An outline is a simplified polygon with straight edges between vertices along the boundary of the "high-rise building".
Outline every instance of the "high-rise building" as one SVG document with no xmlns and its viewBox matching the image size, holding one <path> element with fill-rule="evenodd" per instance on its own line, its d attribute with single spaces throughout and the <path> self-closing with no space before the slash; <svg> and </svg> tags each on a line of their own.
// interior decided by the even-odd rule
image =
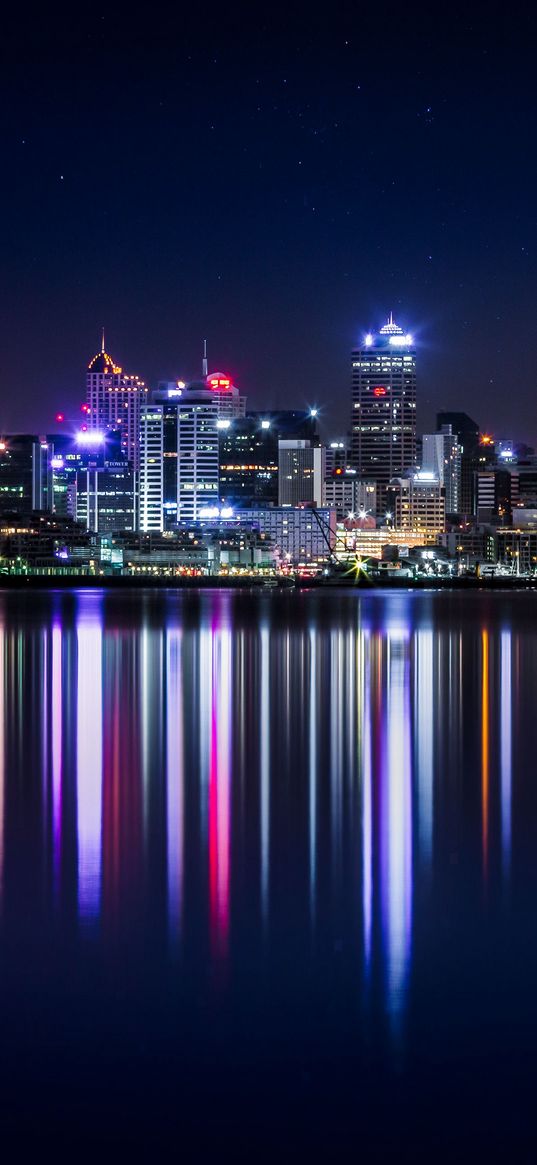
<svg viewBox="0 0 537 1165">
<path fill-rule="evenodd" d="M 324 502 L 325 450 L 323 446 L 313 444 L 309 441 L 297 439 L 293 440 L 280 440 L 278 447 L 278 506 L 322 506 Z"/>
<path fill-rule="evenodd" d="M 219 503 L 219 424 L 225 426 L 228 422 L 219 418 L 219 403 L 216 395 L 202 383 L 189 385 L 182 393 L 155 393 L 153 402 L 143 406 L 140 431 L 140 461 L 139 496 L 140 530 L 144 531 L 173 530 L 179 522 L 197 521 L 204 516 L 203 512 Z"/>
<path fill-rule="evenodd" d="M 86 379 L 86 415 L 88 427 L 93 430 L 105 431 L 109 429 L 120 431 L 121 437 L 121 446 L 126 457 L 136 470 L 139 466 L 139 438 L 141 406 L 147 398 L 148 389 L 143 381 L 136 375 L 126 374 L 105 350 L 103 330 L 101 349 L 89 362 Z"/>
<path fill-rule="evenodd" d="M 451 424 L 443 424 L 439 432 L 431 434 L 424 434 L 422 440 L 422 455 L 421 470 L 434 474 L 439 480 L 445 491 L 446 514 L 459 514 L 461 475 L 461 448 L 456 434 L 453 433 Z"/>
<path fill-rule="evenodd" d="M 219 430 L 220 444 L 220 500 L 224 506 L 247 508 L 253 506 L 276 505 L 278 501 L 278 431 L 268 420 L 255 413 L 227 421 Z"/>
<path fill-rule="evenodd" d="M 410 470 L 414 466 L 416 457 L 416 356 L 413 337 L 396 324 L 391 316 L 378 333 L 367 333 L 361 346 L 352 351 L 351 461 L 360 478 L 377 480 L 381 502 L 391 478 Z"/>
<path fill-rule="evenodd" d="M 469 516 L 475 514 L 475 502 L 474 475 L 479 464 L 480 433 L 478 424 L 464 412 L 452 411 L 442 411 L 437 414 L 437 430 L 441 431 L 444 425 L 451 425 L 452 432 L 457 438 L 460 449 L 460 486 L 458 502 L 458 511 L 450 511 L 447 507 L 447 512 L 456 512 Z"/>
</svg>

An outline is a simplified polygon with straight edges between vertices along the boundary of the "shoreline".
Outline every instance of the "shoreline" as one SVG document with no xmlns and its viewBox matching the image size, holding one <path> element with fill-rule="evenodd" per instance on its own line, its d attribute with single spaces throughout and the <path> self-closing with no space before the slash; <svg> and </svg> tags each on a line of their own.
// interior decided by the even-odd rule
<svg viewBox="0 0 537 1165">
<path fill-rule="evenodd" d="M 53 589 L 72 590 L 87 589 L 136 590 L 151 589 L 180 590 L 215 589 L 285 591 L 310 589 L 345 590 L 351 589 L 368 591 L 375 590 L 537 590 L 537 576 L 530 578 L 507 576 L 479 578 L 428 578 L 413 580 L 405 577 L 400 580 L 394 578 L 369 580 L 361 578 L 347 582 L 340 578 L 304 578 L 293 580 L 284 579 L 215 577 L 204 576 L 193 578 L 144 578 L 125 576 L 79 576 L 13 575 L 0 578 L 0 590 L 49 590 Z"/>
</svg>

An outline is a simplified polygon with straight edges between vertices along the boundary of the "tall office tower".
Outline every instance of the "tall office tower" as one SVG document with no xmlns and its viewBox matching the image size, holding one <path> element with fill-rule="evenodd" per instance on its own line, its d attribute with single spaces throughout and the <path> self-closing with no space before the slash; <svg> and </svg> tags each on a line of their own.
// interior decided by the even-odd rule
<svg viewBox="0 0 537 1165">
<path fill-rule="evenodd" d="M 247 508 L 252 506 L 277 505 L 278 499 L 278 433 L 268 420 L 257 413 L 222 422 L 220 430 L 220 501 L 225 506 Z"/>
<path fill-rule="evenodd" d="M 219 499 L 219 426 L 227 423 L 219 418 L 219 401 L 209 388 L 192 384 L 182 392 L 155 393 L 153 402 L 142 406 L 140 434 L 139 523 L 141 531 L 174 529 L 179 522 L 199 520 L 207 509 L 214 508 Z"/>
<path fill-rule="evenodd" d="M 164 528 L 163 491 L 163 404 L 144 403 L 141 410 L 140 429 L 140 458 L 138 508 L 138 527 L 142 532 L 155 533 L 162 532 Z"/>
<path fill-rule="evenodd" d="M 87 423 L 89 428 L 101 431 L 118 430 L 121 434 L 121 446 L 124 454 L 135 469 L 139 469 L 139 438 L 141 405 L 147 397 L 148 390 L 145 384 L 138 376 L 124 373 L 122 369 L 105 351 L 103 330 L 101 349 L 91 360 L 88 366 L 86 381 L 86 395 Z"/>
<path fill-rule="evenodd" d="M 377 480 L 379 489 L 379 501 L 383 504 L 386 489 L 392 477 L 407 471 L 414 465 L 416 456 L 416 356 L 412 337 L 396 324 L 391 316 L 378 333 L 368 333 L 364 338 L 363 344 L 352 352 L 351 461 L 360 478 Z"/>
<path fill-rule="evenodd" d="M 441 430 L 444 425 L 451 425 L 452 433 L 456 435 L 460 448 L 460 459 L 461 465 L 458 513 L 469 516 L 475 514 L 475 502 L 474 475 L 479 466 L 480 433 L 478 424 L 464 412 L 448 411 L 442 411 L 437 414 L 437 430 Z"/>
<path fill-rule="evenodd" d="M 323 446 L 313 444 L 308 440 L 280 440 L 278 448 L 278 506 L 322 506 L 324 502 L 325 450 Z"/>
<path fill-rule="evenodd" d="M 457 436 L 453 433 L 451 424 L 443 424 L 439 432 L 431 434 L 424 434 L 422 440 L 422 470 L 434 474 L 439 480 L 445 491 L 446 514 L 459 514 L 461 471 L 461 449 Z"/>
</svg>

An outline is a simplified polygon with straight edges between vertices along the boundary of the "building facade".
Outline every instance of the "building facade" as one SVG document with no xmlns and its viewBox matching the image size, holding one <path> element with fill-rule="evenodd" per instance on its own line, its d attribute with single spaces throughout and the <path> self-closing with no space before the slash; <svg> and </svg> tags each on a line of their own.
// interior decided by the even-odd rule
<svg viewBox="0 0 537 1165">
<path fill-rule="evenodd" d="M 351 461 L 360 478 L 376 480 L 382 498 L 392 478 L 409 470 L 415 465 L 416 453 L 416 356 L 413 338 L 395 323 L 391 314 L 388 321 L 377 333 L 367 333 L 361 346 L 352 352 Z"/>
<path fill-rule="evenodd" d="M 278 505 L 283 506 L 320 506 L 324 505 L 325 451 L 324 447 L 305 440 L 297 439 L 293 440 L 280 440 L 278 444 Z"/>
<path fill-rule="evenodd" d="M 102 432 L 113 430 L 120 432 L 121 445 L 125 456 L 137 471 L 139 467 L 139 441 L 141 408 L 147 397 L 148 390 L 145 384 L 138 376 L 124 373 L 123 369 L 105 352 L 103 331 L 101 350 L 91 360 L 88 366 L 86 378 L 86 419 L 88 428 Z"/>
<path fill-rule="evenodd" d="M 387 495 L 394 526 L 401 530 L 416 531 L 427 531 L 437 534 L 445 532 L 445 497 L 443 488 L 433 474 L 422 471 L 404 478 L 394 478 L 390 484 Z"/>
<path fill-rule="evenodd" d="M 445 506 L 447 514 L 458 514 L 461 498 L 461 449 L 457 435 L 453 433 L 451 424 L 443 424 L 439 432 L 431 434 L 424 434 L 422 440 L 422 460 L 421 467 L 423 471 L 431 473 L 438 478 L 445 491 Z"/>
</svg>

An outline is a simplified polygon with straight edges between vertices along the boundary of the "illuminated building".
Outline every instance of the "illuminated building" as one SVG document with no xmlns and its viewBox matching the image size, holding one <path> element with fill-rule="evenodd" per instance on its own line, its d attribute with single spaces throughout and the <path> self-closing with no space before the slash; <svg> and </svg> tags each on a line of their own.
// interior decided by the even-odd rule
<svg viewBox="0 0 537 1165">
<path fill-rule="evenodd" d="M 278 502 L 279 506 L 324 505 L 325 451 L 324 447 L 305 440 L 280 440 L 278 446 Z"/>
<path fill-rule="evenodd" d="M 246 401 L 246 396 L 240 394 L 229 375 L 221 372 L 214 372 L 207 376 L 204 386 L 210 389 L 218 405 L 218 415 L 220 419 L 231 419 L 245 415 Z M 191 388 L 198 387 L 197 383 L 193 381 Z"/>
<path fill-rule="evenodd" d="M 105 350 L 103 330 L 101 349 L 89 362 L 86 379 L 86 415 L 88 427 L 100 431 L 111 429 L 121 432 L 121 444 L 124 454 L 136 470 L 139 465 L 139 436 L 141 407 L 147 396 L 148 389 L 138 376 L 124 373 Z"/>
<path fill-rule="evenodd" d="M 432 530 L 412 530 L 386 526 L 374 529 L 353 525 L 351 529 L 338 528 L 337 554 L 345 551 L 364 558 L 382 558 L 384 548 L 390 546 L 399 549 L 401 556 L 405 556 L 402 551 L 415 547 L 429 544 L 434 545 L 437 541 L 437 532 Z"/>
<path fill-rule="evenodd" d="M 162 532 L 164 528 L 163 493 L 163 406 L 158 404 L 145 404 L 141 409 L 140 432 L 139 508 L 138 526 L 140 530 L 148 533 L 155 532 Z"/>
<path fill-rule="evenodd" d="M 217 396 L 202 383 L 189 385 L 183 393 L 155 393 L 153 402 L 142 408 L 140 435 L 140 496 L 139 500 L 140 526 L 141 531 L 173 530 L 180 522 L 198 520 L 201 510 L 219 502 L 219 426 L 229 423 L 219 417 L 219 402 Z"/>
<path fill-rule="evenodd" d="M 428 531 L 438 534 L 445 531 L 445 498 L 444 491 L 437 477 L 430 472 L 422 471 L 406 477 L 393 478 L 387 490 L 387 502 L 390 508 L 394 525 L 401 530 Z"/>
<path fill-rule="evenodd" d="M 329 557 L 330 549 L 334 550 L 336 539 L 336 517 L 335 510 L 324 508 L 320 509 L 281 507 L 269 507 L 261 509 L 252 509 L 248 514 L 248 518 L 261 534 L 271 541 L 282 564 L 296 565 L 323 562 Z"/>
<path fill-rule="evenodd" d="M 461 449 L 457 435 L 453 433 L 451 424 L 443 424 L 439 432 L 431 434 L 424 434 L 422 440 L 422 470 L 434 474 L 444 488 L 446 513 L 453 514 L 459 513 L 461 476 Z"/>
<path fill-rule="evenodd" d="M 362 345 L 352 352 L 351 461 L 360 478 L 377 480 L 382 502 L 389 482 L 393 477 L 411 469 L 416 460 L 416 362 L 413 338 L 395 323 L 390 315 L 388 322 L 376 333 L 369 333 L 364 338 Z"/>
</svg>

